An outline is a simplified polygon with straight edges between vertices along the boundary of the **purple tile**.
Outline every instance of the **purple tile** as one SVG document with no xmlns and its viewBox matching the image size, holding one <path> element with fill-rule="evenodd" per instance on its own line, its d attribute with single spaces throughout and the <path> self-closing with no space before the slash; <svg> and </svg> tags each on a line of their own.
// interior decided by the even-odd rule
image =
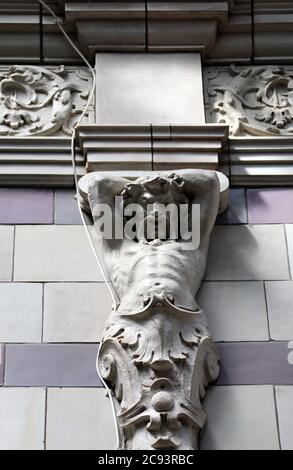
<svg viewBox="0 0 293 470">
<path fill-rule="evenodd" d="M 216 385 L 260 385 L 264 384 L 283 385 L 288 385 L 293 384 L 293 364 L 289 365 L 289 358 L 290 350 L 288 347 L 288 342 L 249 342 L 245 343 L 218 343 L 221 360 L 221 373 Z"/>
<path fill-rule="evenodd" d="M 246 198 L 244 189 L 230 189 L 229 194 L 229 205 L 226 211 L 218 216 L 216 223 L 219 224 L 247 224 L 247 217 Z"/>
<path fill-rule="evenodd" d="M 248 222 L 254 224 L 293 223 L 293 189 L 287 188 L 267 188 L 265 189 L 250 189 L 247 191 L 248 213 Z"/>
<path fill-rule="evenodd" d="M 0 344 L 0 386 L 3 385 L 4 379 L 4 347 L 6 347 L 2 344 Z"/>
<path fill-rule="evenodd" d="M 5 377 L 4 384 L 8 386 L 28 386 L 81 387 L 95 387 L 100 385 L 96 370 L 96 359 L 98 348 L 98 344 L 10 344 L 6 346 L 6 356 Z"/>
<path fill-rule="evenodd" d="M 20 189 L 0 188 L 0 224 L 53 224 L 54 199 L 52 190 L 44 189 Z"/>
</svg>

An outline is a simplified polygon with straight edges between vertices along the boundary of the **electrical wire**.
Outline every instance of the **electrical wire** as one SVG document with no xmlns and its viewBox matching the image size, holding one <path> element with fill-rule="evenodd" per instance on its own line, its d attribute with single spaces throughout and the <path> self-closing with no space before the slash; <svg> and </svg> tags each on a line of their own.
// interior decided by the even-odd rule
<svg viewBox="0 0 293 470">
<path fill-rule="evenodd" d="M 41 5 L 51 14 L 60 30 L 72 47 L 84 62 L 91 73 L 93 82 L 91 91 L 86 105 L 78 120 L 74 125 L 72 130 L 71 145 L 72 166 L 73 170 L 74 182 L 77 195 L 77 202 L 78 208 L 82 222 L 84 228 L 90 245 L 97 263 L 112 299 L 113 300 L 114 308 L 117 309 L 117 302 L 113 291 L 105 273 L 85 219 L 81 205 L 81 197 L 78 184 L 78 180 L 76 166 L 75 141 L 76 141 L 76 131 L 85 115 L 87 112 L 94 95 L 96 86 L 96 77 L 93 69 L 88 61 L 71 39 L 62 26 L 63 19 L 57 16 L 51 8 L 42 0 L 38 0 Z M 120 435 L 116 411 L 112 392 L 109 388 L 102 376 L 98 366 L 98 360 L 97 363 L 97 372 L 101 382 L 106 390 L 110 399 L 111 407 L 114 419 L 116 435 L 116 442 L 117 440 L 116 448 L 120 449 Z M 101 346 L 100 344 L 98 355 L 99 357 Z"/>
</svg>

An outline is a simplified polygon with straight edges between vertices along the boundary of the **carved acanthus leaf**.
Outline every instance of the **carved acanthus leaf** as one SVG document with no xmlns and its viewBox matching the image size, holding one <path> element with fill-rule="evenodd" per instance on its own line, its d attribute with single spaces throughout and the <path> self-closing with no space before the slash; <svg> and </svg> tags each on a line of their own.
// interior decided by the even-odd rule
<svg viewBox="0 0 293 470">
<path fill-rule="evenodd" d="M 234 136 L 249 135 L 263 136 L 268 135 L 292 135 L 293 131 L 293 71 L 283 67 L 270 67 L 252 66 L 244 69 L 233 66 L 228 70 L 214 72 L 208 71 L 206 75 L 207 105 L 211 120 L 220 123 L 224 123 L 230 125 L 230 134 Z"/>
<path fill-rule="evenodd" d="M 75 115 L 81 113 L 86 103 L 88 96 L 89 77 L 85 78 L 73 73 L 68 73 L 65 67 L 59 67 L 52 69 L 35 66 L 12 66 L 0 76 L 0 136 L 48 136 L 58 133 L 71 135 Z"/>
</svg>

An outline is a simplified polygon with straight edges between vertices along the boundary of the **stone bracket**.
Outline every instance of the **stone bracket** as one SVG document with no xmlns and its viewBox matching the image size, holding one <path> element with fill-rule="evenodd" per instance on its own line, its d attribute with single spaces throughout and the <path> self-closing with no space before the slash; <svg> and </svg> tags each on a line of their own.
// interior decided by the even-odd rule
<svg viewBox="0 0 293 470">
<path fill-rule="evenodd" d="M 137 176 L 143 171 L 149 171 L 172 170 L 182 168 L 191 168 L 214 169 L 218 167 L 219 159 L 227 141 L 228 127 L 221 125 L 205 124 L 201 126 L 165 125 L 148 126 L 140 125 L 86 125 L 79 127 L 77 135 L 80 148 L 85 160 L 87 171 L 106 171 L 117 172 L 126 176 Z"/>
</svg>

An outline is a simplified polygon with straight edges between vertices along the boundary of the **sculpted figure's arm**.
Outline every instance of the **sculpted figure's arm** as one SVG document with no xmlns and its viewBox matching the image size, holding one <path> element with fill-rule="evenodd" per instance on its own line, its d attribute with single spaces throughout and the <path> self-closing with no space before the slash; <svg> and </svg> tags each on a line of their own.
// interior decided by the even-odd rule
<svg viewBox="0 0 293 470">
<path fill-rule="evenodd" d="M 201 238 L 208 237 L 212 231 L 217 214 L 224 211 L 227 205 L 228 185 L 228 181 L 226 177 L 215 171 L 205 170 L 193 170 L 189 169 L 185 170 L 176 170 L 176 174 L 184 180 L 183 191 L 188 198 L 191 204 L 200 204 Z"/>
</svg>

